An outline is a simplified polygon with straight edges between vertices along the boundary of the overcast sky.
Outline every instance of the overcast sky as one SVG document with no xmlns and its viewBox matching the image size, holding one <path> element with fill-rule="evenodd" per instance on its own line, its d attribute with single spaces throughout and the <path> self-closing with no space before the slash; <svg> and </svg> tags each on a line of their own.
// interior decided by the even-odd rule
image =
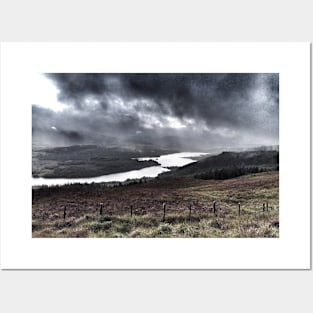
<svg viewBox="0 0 313 313">
<path fill-rule="evenodd" d="M 37 87 L 32 106 L 32 121 L 33 143 L 44 146 L 61 146 L 77 144 L 91 144 L 128 146 L 132 147 L 144 145 L 150 145 L 154 147 L 172 148 L 184 150 L 203 150 L 215 147 L 249 145 L 267 145 L 278 144 L 279 94 L 279 74 L 70 74 L 66 74 L 44 74 L 36 80 Z"/>
</svg>

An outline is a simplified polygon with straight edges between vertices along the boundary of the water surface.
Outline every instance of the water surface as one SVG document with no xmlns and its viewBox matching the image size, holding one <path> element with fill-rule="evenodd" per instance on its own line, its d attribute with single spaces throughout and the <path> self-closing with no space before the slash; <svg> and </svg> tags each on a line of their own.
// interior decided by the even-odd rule
<svg viewBox="0 0 313 313">
<path fill-rule="evenodd" d="M 176 153 L 172 154 L 162 155 L 159 157 L 148 157 L 138 158 L 139 161 L 145 161 L 152 160 L 157 162 L 163 167 L 179 167 L 184 166 L 188 164 L 196 162 L 197 161 L 191 158 L 193 157 L 197 157 L 208 154 L 209 153 L 197 152 L 179 152 L 181 153 Z"/>
</svg>

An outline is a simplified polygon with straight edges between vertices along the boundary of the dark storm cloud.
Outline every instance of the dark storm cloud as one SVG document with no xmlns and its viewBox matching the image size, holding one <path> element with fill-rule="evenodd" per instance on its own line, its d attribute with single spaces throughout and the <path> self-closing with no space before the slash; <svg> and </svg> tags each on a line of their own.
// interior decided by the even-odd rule
<svg viewBox="0 0 313 313">
<path fill-rule="evenodd" d="M 68 74 L 45 74 L 49 79 L 53 81 L 59 91 L 58 99 L 69 107 L 63 112 L 46 112 L 40 111 L 40 117 L 33 110 L 33 129 L 38 122 L 41 128 L 49 120 L 49 130 L 52 123 L 59 130 L 59 134 L 71 141 L 93 141 L 100 142 L 105 138 L 113 137 L 121 142 L 146 142 L 147 138 L 153 142 L 165 140 L 170 137 L 169 143 L 176 138 L 178 143 L 188 138 L 201 145 L 205 142 L 215 143 L 217 140 L 221 143 L 235 141 L 250 142 L 254 140 L 259 141 L 278 142 L 278 120 L 279 74 L 255 74 L 251 73 L 233 74 L 100 74 Z"/>
<path fill-rule="evenodd" d="M 106 100 L 102 97 L 105 93 L 108 88 L 106 82 L 107 76 L 96 74 L 86 73 L 88 74 L 77 74 L 73 73 L 69 74 L 59 73 L 52 74 L 46 74 L 47 77 L 52 79 L 55 83 L 60 92 L 58 96 L 59 100 L 66 103 L 69 102 L 75 105 L 80 109 L 82 105 L 82 100 L 88 96 L 100 98 L 101 100 L 101 104 L 105 109 L 106 105 Z"/>
<path fill-rule="evenodd" d="M 68 140 L 73 142 L 77 142 L 79 143 L 83 138 L 83 136 L 77 131 L 75 131 L 71 130 L 73 131 L 60 130 L 59 133 L 60 131 L 61 136 L 63 136 L 67 138 L 68 138 Z"/>
<path fill-rule="evenodd" d="M 105 110 L 108 105 L 108 100 L 107 96 L 116 94 L 121 97 L 126 101 L 137 99 L 146 99 L 153 102 L 155 105 L 150 107 L 150 111 L 160 112 L 166 114 L 171 114 L 180 118 L 185 117 L 190 117 L 203 118 L 209 122 L 222 122 L 223 120 L 236 123 L 238 119 L 238 115 L 246 114 L 245 102 L 249 99 L 249 93 L 261 84 L 258 82 L 259 74 L 47 74 L 60 90 L 59 99 L 66 103 L 72 103 L 80 109 L 84 108 L 83 103 L 88 97 L 92 97 L 98 100 Z M 278 87 L 276 83 L 278 75 L 262 74 L 268 77 L 268 82 L 263 82 L 265 89 L 267 84 L 272 97 L 276 97 L 276 102 L 278 99 Z"/>
</svg>

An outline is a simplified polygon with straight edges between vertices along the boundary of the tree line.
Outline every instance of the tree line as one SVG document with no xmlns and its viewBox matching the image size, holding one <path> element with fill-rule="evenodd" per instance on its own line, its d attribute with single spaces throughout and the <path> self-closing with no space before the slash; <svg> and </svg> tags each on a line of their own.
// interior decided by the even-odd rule
<svg viewBox="0 0 313 313">
<path fill-rule="evenodd" d="M 221 180 L 233 178 L 247 174 L 264 172 L 267 171 L 273 170 L 273 168 L 265 168 L 256 166 L 252 166 L 250 167 L 230 167 L 224 168 L 212 169 L 208 171 L 194 175 L 194 178 L 207 180 L 211 179 L 216 180 Z"/>
</svg>

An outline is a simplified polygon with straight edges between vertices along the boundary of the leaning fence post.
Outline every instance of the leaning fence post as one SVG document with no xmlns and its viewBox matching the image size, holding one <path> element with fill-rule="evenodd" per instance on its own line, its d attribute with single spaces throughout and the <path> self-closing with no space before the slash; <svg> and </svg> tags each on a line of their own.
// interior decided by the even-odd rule
<svg viewBox="0 0 313 313">
<path fill-rule="evenodd" d="M 66 206 L 64 206 L 64 212 L 63 217 L 65 221 L 66 218 Z"/>
<path fill-rule="evenodd" d="M 104 214 L 103 213 L 103 203 L 100 203 L 100 215 Z"/>
<path fill-rule="evenodd" d="M 240 202 L 238 202 L 238 211 L 239 217 L 241 214 Z"/>
<path fill-rule="evenodd" d="M 166 205 L 167 204 L 163 203 L 163 222 L 165 222 L 166 206 Z"/>
</svg>

